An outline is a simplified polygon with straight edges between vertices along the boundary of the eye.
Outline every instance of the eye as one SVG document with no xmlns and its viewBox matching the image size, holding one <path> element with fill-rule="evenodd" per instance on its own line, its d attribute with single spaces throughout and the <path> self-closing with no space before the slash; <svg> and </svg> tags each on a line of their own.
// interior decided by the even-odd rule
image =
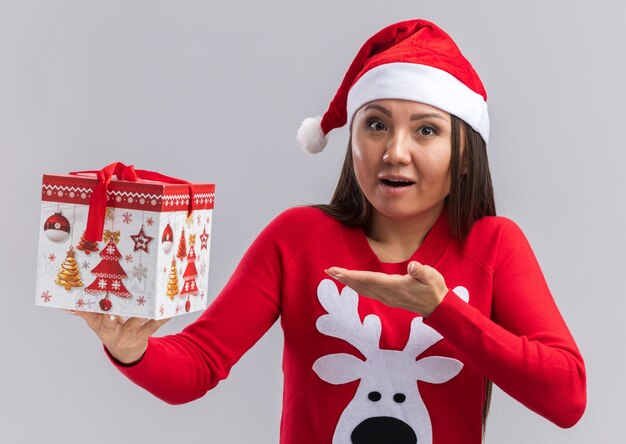
<svg viewBox="0 0 626 444">
<path fill-rule="evenodd" d="M 428 137 L 431 136 L 438 134 L 438 132 L 436 128 L 432 126 L 428 125 L 424 125 L 418 129 L 418 133 L 419 135 Z"/>
<path fill-rule="evenodd" d="M 386 128 L 385 124 L 381 121 L 377 119 L 372 119 L 367 122 L 367 128 L 373 131 L 376 132 L 384 131 Z"/>
</svg>

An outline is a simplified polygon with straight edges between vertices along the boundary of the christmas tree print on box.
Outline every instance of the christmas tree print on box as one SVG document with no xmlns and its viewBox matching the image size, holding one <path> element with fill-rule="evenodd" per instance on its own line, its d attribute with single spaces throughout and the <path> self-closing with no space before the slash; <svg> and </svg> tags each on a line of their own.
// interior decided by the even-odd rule
<svg viewBox="0 0 626 444">
<path fill-rule="evenodd" d="M 208 271 L 214 188 L 212 184 L 193 185 L 193 211 L 189 212 L 189 185 L 142 180 L 135 182 L 113 179 L 108 187 L 102 240 L 95 241 L 87 236 L 90 197 L 98 182 L 94 175 L 45 175 L 43 181 L 36 297 L 36 305 L 121 315 L 160 319 L 205 309 L 207 305 Z"/>
<path fill-rule="evenodd" d="M 112 307 L 112 303 L 109 297 L 110 293 L 122 298 L 132 298 L 131 293 L 124 287 L 123 280 L 128 276 L 120 264 L 122 256 L 117 248 L 114 237 L 110 237 L 107 244 L 100 254 L 102 261 L 95 266 L 91 271 L 96 277 L 90 285 L 85 288 L 85 292 L 93 294 L 105 294 L 104 298 L 99 303 L 100 307 L 102 311 L 109 311 Z"/>
</svg>

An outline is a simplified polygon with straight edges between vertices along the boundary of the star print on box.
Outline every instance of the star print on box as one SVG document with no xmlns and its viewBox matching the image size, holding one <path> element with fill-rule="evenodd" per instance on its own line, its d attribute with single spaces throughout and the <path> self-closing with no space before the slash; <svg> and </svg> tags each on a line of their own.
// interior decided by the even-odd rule
<svg viewBox="0 0 626 444">
<path fill-rule="evenodd" d="M 203 232 L 200 236 L 201 244 L 201 250 L 203 249 L 207 249 L 208 247 L 208 240 L 209 236 L 206 232 L 206 227 L 205 225 Z"/>
<path fill-rule="evenodd" d="M 154 238 L 146 235 L 144 231 L 144 227 L 142 226 L 138 234 L 130 236 L 135 244 L 133 250 L 135 252 L 139 250 L 142 250 L 149 254 L 148 245 Z"/>
</svg>

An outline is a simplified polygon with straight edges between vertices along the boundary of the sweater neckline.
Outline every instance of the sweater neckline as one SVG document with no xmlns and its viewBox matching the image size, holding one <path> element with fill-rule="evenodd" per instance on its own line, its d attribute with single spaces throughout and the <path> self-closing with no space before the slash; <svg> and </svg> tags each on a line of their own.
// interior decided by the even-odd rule
<svg viewBox="0 0 626 444">
<path fill-rule="evenodd" d="M 378 258 L 368 242 L 364 229 L 361 227 L 353 227 L 343 226 L 342 234 L 348 253 L 352 260 L 357 270 L 367 270 L 398 274 L 406 274 L 406 270 L 409 262 L 414 260 L 426 265 L 433 266 L 437 265 L 443 255 L 449 244 L 451 239 L 446 208 L 444 208 L 422 243 L 412 255 L 409 259 L 399 262 L 381 262 Z"/>
</svg>

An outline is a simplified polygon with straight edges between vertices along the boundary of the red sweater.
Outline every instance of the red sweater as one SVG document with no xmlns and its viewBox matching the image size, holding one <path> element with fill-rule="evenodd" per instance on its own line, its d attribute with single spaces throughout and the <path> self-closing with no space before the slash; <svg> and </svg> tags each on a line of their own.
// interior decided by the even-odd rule
<svg viewBox="0 0 626 444">
<path fill-rule="evenodd" d="M 580 418 L 586 406 L 586 380 L 583 360 L 553 300 L 536 259 L 523 233 L 512 221 L 501 217 L 486 217 L 476 222 L 464 243 L 451 238 L 445 210 L 411 259 L 437 268 L 451 290 L 427 319 L 406 310 L 388 307 L 377 301 L 356 295 L 352 290 L 328 278 L 323 269 L 333 266 L 406 275 L 407 263 L 381 263 L 369 246 L 363 230 L 346 227 L 317 209 L 304 207 L 287 210 L 268 225 L 252 244 L 223 291 L 203 314 L 179 334 L 150 339 L 148 348 L 141 361 L 128 367 L 111 360 L 128 378 L 168 403 L 177 404 L 196 400 L 227 376 L 233 364 L 280 318 L 284 334 L 284 391 L 280 443 L 358 443 L 361 436 L 393 438 L 393 442 L 446 443 L 481 443 L 481 413 L 487 378 L 524 405 L 562 427 L 572 427 Z"/>
</svg>

